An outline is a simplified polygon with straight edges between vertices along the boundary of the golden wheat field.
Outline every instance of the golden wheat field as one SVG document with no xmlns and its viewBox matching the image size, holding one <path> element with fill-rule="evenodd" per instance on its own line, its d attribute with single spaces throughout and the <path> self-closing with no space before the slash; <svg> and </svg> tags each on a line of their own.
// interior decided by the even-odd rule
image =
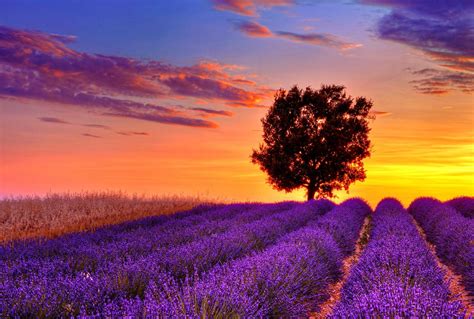
<svg viewBox="0 0 474 319">
<path fill-rule="evenodd" d="M 150 216 L 165 215 L 189 209 L 199 204 L 210 202 L 197 196 L 166 195 L 149 197 L 142 195 L 129 195 L 118 192 L 87 192 L 83 193 L 73 193 L 49 194 L 43 197 L 37 196 L 28 196 L 0 199 L 0 242 L 39 237 L 53 237 L 72 232 L 91 230 L 102 226 L 114 224 Z"/>
</svg>

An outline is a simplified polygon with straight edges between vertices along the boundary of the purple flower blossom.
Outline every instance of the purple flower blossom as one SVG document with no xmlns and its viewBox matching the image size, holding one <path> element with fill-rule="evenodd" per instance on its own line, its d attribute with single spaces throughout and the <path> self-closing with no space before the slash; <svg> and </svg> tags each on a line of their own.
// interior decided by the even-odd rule
<svg viewBox="0 0 474 319">
<path fill-rule="evenodd" d="M 429 198 L 419 198 L 412 203 L 408 210 L 418 222 L 425 232 L 428 240 L 435 245 L 437 254 L 441 260 L 448 265 L 453 267 L 454 271 L 461 275 L 466 289 L 472 297 L 474 294 L 474 219 L 465 217 L 456 210 L 448 205 L 444 204 L 437 200 Z"/>
<path fill-rule="evenodd" d="M 102 314 L 116 311 L 127 313 L 139 306 L 131 306 L 135 300 L 142 300 L 150 282 L 164 283 L 183 276 L 195 269 L 200 271 L 212 268 L 215 264 L 239 257 L 270 245 L 288 232 L 303 226 L 310 220 L 324 213 L 335 205 L 327 201 L 301 204 L 290 202 L 274 204 L 236 204 L 213 207 L 202 207 L 170 217 L 152 218 L 101 229 L 94 232 L 67 235 L 53 240 L 17 242 L 10 246 L 0 246 L 0 267 L 1 271 L 0 291 L 5 291 L 0 300 L 0 314 L 8 316 L 48 316 L 53 317 Z M 298 214 L 300 207 L 313 207 L 305 214 Z"/>
<path fill-rule="evenodd" d="M 460 302 L 449 302 L 449 289 L 444 281 L 443 273 L 436 263 L 435 259 L 407 213 L 396 199 L 386 199 L 379 203 L 373 216 L 373 226 L 368 244 L 358 262 L 351 270 L 349 277 L 342 290 L 340 300 L 333 313 L 334 318 L 416 318 L 420 317 L 463 318 L 462 308 Z"/>
<path fill-rule="evenodd" d="M 182 286 L 176 283 L 165 287 L 150 287 L 145 300 L 146 312 L 153 316 L 165 316 L 189 318 L 242 316 L 247 317 L 274 317 L 305 316 L 308 311 L 327 298 L 327 286 L 341 276 L 341 263 L 345 252 L 353 248 L 364 219 L 371 211 L 367 204 L 361 200 L 355 199 L 347 201 L 305 227 L 283 237 L 275 244 L 262 252 L 215 267 L 198 278 L 187 278 Z M 341 247 L 335 238 L 343 238 L 345 235 L 348 242 Z"/>
<path fill-rule="evenodd" d="M 460 213 L 464 216 L 468 218 L 474 218 L 474 197 L 470 197 L 464 196 L 466 197 L 458 197 L 448 201 L 445 203 L 454 208 Z"/>
</svg>

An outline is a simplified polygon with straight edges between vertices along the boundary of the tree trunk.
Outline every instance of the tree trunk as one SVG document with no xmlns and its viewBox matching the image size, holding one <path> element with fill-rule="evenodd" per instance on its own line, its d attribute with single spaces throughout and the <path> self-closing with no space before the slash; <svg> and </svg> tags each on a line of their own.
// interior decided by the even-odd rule
<svg viewBox="0 0 474 319">
<path fill-rule="evenodd" d="M 308 201 L 314 199 L 314 196 L 316 192 L 316 187 L 315 182 L 310 181 L 310 182 L 307 188 L 307 199 Z"/>
</svg>

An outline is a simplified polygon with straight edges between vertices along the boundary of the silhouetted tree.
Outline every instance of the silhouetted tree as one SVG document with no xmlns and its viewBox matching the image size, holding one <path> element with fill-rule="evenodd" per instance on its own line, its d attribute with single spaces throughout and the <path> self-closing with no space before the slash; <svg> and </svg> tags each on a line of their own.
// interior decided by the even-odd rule
<svg viewBox="0 0 474 319">
<path fill-rule="evenodd" d="M 268 174 L 268 181 L 276 189 L 288 192 L 303 187 L 307 189 L 307 200 L 313 199 L 316 193 L 318 198 L 334 197 L 333 191 L 343 189 L 347 191 L 351 183 L 364 180 L 366 176 L 362 160 L 370 155 L 370 141 L 367 136 L 370 130 L 368 125 L 369 113 L 373 103 L 362 96 L 355 99 L 346 95 L 345 86 L 331 85 L 324 85 L 318 90 L 313 90 L 308 86 L 304 91 L 295 86 L 288 91 L 281 89 L 275 94 L 275 99 L 266 116 L 262 119 L 263 129 L 263 141 L 258 150 L 254 150 L 251 156 L 253 164 L 259 164 L 262 170 Z"/>
</svg>

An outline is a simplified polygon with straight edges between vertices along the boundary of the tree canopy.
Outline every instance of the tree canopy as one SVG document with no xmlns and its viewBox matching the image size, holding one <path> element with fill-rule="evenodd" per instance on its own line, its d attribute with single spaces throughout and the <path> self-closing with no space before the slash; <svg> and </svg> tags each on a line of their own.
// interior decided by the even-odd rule
<svg viewBox="0 0 474 319">
<path fill-rule="evenodd" d="M 308 200 L 318 198 L 334 197 L 334 191 L 344 189 L 348 191 L 350 184 L 356 181 L 363 181 L 366 177 L 363 160 L 370 155 L 370 141 L 368 137 L 370 130 L 368 121 L 370 117 L 369 112 L 372 106 L 372 102 L 364 97 L 353 98 L 347 95 L 344 86 L 336 85 L 323 85 L 319 90 L 314 90 L 309 87 L 303 90 L 295 86 L 288 91 L 281 89 L 276 92 L 274 102 L 262 120 L 263 128 L 263 142 L 257 150 L 253 150 L 251 157 L 254 164 L 259 164 L 262 170 L 268 174 L 268 181 L 276 189 L 288 192 L 301 188 L 306 188 Z"/>
</svg>

